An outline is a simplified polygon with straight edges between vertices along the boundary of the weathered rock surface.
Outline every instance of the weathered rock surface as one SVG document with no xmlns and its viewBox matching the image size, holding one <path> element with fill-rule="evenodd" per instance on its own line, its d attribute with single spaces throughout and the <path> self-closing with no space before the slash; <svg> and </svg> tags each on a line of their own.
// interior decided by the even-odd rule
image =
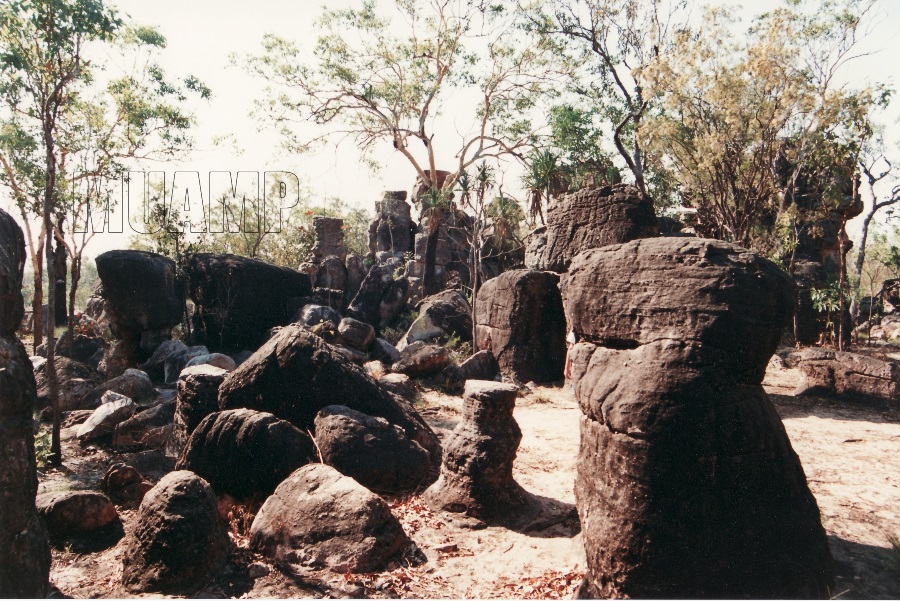
<svg viewBox="0 0 900 601">
<path fill-rule="evenodd" d="M 121 538 L 121 526 L 118 513 L 111 500 L 101 493 L 85 491 L 73 491 L 57 493 L 44 493 L 36 497 L 36 506 L 39 514 L 43 520 L 54 544 L 60 544 L 69 539 L 95 535 L 100 531 L 117 529 L 120 533 L 117 538 Z"/>
<path fill-rule="evenodd" d="M 389 561 L 405 549 L 409 541 L 399 522 L 392 514 L 385 501 L 350 478 L 342 475 L 334 468 L 321 464 L 310 464 L 299 469 L 278 486 L 273 495 L 268 498 L 256 516 L 251 528 L 251 547 L 258 552 L 281 561 L 313 567 L 327 567 L 337 572 L 372 572 L 384 569 Z"/>
<path fill-rule="evenodd" d="M 103 395 L 108 392 L 114 392 L 139 402 L 153 393 L 153 385 L 147 374 L 138 369 L 130 368 L 121 375 L 112 379 L 94 388 L 82 398 L 79 407 L 84 408 L 91 408 L 99 406 Z"/>
<path fill-rule="evenodd" d="M 638 189 L 631 185 L 618 184 L 611 186 L 584 189 L 565 196 L 549 207 L 546 230 L 539 231 L 530 237 L 526 253 L 526 265 L 531 269 L 565 272 L 574 256 L 584 250 L 638 239 L 659 236 L 659 228 L 651 199 L 642 195 Z"/>
<path fill-rule="evenodd" d="M 405 374 L 393 373 L 387 373 L 378 379 L 378 384 L 391 393 L 411 402 L 415 400 L 418 391 L 416 383 Z"/>
<path fill-rule="evenodd" d="M 415 492 L 427 481 L 431 470 L 431 460 L 429 454 L 416 442 L 409 440 L 401 428 L 391 424 L 382 418 L 372 417 L 343 406 L 332 405 L 321 409 L 315 420 L 315 442 L 322 455 L 323 462 L 375 492 L 395 495 Z"/>
<path fill-rule="evenodd" d="M 89 441 L 111 435 L 117 425 L 131 417 L 136 412 L 136 405 L 130 398 L 126 398 L 101 404 L 85 422 L 80 425 L 76 433 L 77 438 L 82 441 Z"/>
<path fill-rule="evenodd" d="M 112 439 L 112 447 L 122 449 L 144 449 L 163 448 L 171 435 L 176 404 L 176 400 L 171 400 L 139 412 L 115 426 Z"/>
<path fill-rule="evenodd" d="M 415 229 L 411 216 L 411 208 L 406 199 L 406 191 L 398 192 L 385 192 L 382 201 L 375 203 L 375 218 L 369 225 L 369 251 L 373 257 L 385 252 L 402 259 L 404 254 L 412 250 L 412 245 Z"/>
<path fill-rule="evenodd" d="M 517 386 L 501 383 L 471 380 L 465 386 L 462 418 L 445 444 L 443 461 L 439 480 L 427 490 L 423 497 L 426 503 L 435 510 L 457 513 L 487 521 L 513 521 L 533 504 L 531 497 L 512 477 L 513 464 L 522 435 L 518 425 L 512 415 L 517 395 Z"/>
<path fill-rule="evenodd" d="M 877 405 L 887 408 L 896 408 L 900 405 L 900 368 L 895 361 L 888 361 L 855 353 L 835 351 L 821 348 L 809 348 L 792 354 L 791 362 L 798 367 L 804 378 L 799 384 L 794 394 L 837 395 L 848 399 Z"/>
<path fill-rule="evenodd" d="M 146 361 L 139 366 L 140 370 L 144 371 L 152 380 L 157 381 L 164 380 L 164 369 L 167 359 L 171 356 L 187 352 L 189 348 L 180 340 L 166 340 L 160 344 Z"/>
<path fill-rule="evenodd" d="M 320 263 L 330 256 L 336 256 L 342 264 L 345 260 L 347 253 L 344 243 L 343 219 L 316 215 L 313 219 L 313 227 L 315 235 L 315 242 L 312 250 L 313 262 Z"/>
<path fill-rule="evenodd" d="M 112 332 L 118 339 L 134 341 L 147 356 L 163 341 L 168 339 L 172 328 L 181 321 L 183 308 L 182 285 L 176 281 L 176 265 L 171 259 L 154 253 L 134 250 L 114 250 L 103 253 L 96 258 L 97 271 L 102 284 L 102 292 L 106 305 L 106 312 Z"/>
<path fill-rule="evenodd" d="M 33 411 L 36 399 L 36 387 L 32 365 L 23 345 L 14 335 L 24 316 L 24 305 L 21 290 L 26 254 L 23 234 L 11 216 L 0 208 L 0 455 L 0 563 L 0 597 L 46 597 L 49 591 L 50 550 L 46 530 L 35 509 L 37 480 L 34 450 Z"/>
<path fill-rule="evenodd" d="M 349 317 L 341 320 L 338 326 L 338 331 L 346 343 L 353 348 L 363 352 L 367 350 L 375 338 L 375 330 L 371 325 Z"/>
<path fill-rule="evenodd" d="M 206 346 L 202 345 L 195 345 L 178 350 L 168 355 L 164 361 L 164 382 L 167 384 L 176 384 L 182 371 L 186 368 L 188 363 L 193 359 L 197 357 L 209 355 L 210 353 Z"/>
<path fill-rule="evenodd" d="M 401 351 L 399 360 L 391 366 L 392 371 L 404 374 L 414 378 L 421 378 L 436 375 L 449 365 L 450 361 L 449 351 L 445 347 L 417 341 L 410 344 Z"/>
<path fill-rule="evenodd" d="M 392 263 L 382 265 L 377 265 L 372 267 L 361 284 L 358 292 L 346 310 L 346 315 L 376 327 L 385 327 L 396 313 L 391 314 L 402 297 L 402 304 L 405 304 L 408 291 L 408 284 L 404 278 L 395 279 Z M 386 306 L 382 312 L 382 304 Z"/>
<path fill-rule="evenodd" d="M 194 324 L 195 341 L 215 350 L 223 349 L 236 351 L 259 346 L 266 339 L 266 332 L 272 327 L 288 324 L 312 289 L 309 276 L 291 269 L 276 266 L 257 260 L 228 254 L 222 255 L 200 253 L 187 256 L 185 267 L 189 295 L 196 305 Z"/>
<path fill-rule="evenodd" d="M 321 323 L 327 323 L 337 328 L 341 320 L 340 314 L 330 307 L 313 304 L 306 304 L 301 310 L 294 320 L 296 323 L 300 323 L 309 327 L 315 326 Z"/>
<path fill-rule="evenodd" d="M 141 503 L 134 529 L 126 539 L 123 561 L 123 583 L 130 592 L 188 592 L 219 572 L 224 567 L 231 545 L 226 528 L 218 513 L 216 499 L 209 484 L 192 472 L 176 471 L 167 475 L 146 495 Z"/>
<path fill-rule="evenodd" d="M 115 463 L 110 466 L 101 480 L 100 486 L 113 502 L 120 504 L 139 504 L 147 492 L 154 486 L 146 481 L 136 468 L 122 463 Z"/>
<path fill-rule="evenodd" d="M 392 424 L 400 426 L 411 440 L 415 441 L 428 451 L 436 468 L 440 459 L 440 445 L 436 435 L 411 405 L 385 391 L 361 368 L 350 363 L 319 338 L 298 325 L 290 325 L 285 327 L 264 345 L 249 359 L 226 377 L 219 390 L 219 408 L 226 409 L 244 407 L 268 412 L 295 425 L 302 430 L 313 430 L 315 415 L 323 408 L 336 402 L 370 415 L 384 418 Z"/>
<path fill-rule="evenodd" d="M 396 347 L 392 345 L 387 341 L 381 338 L 376 338 L 373 342 L 369 351 L 370 357 L 374 360 L 381 361 L 387 365 L 391 365 L 400 359 L 400 354 Z"/>
<path fill-rule="evenodd" d="M 240 499 L 256 494 L 269 495 L 282 480 L 295 470 L 315 458 L 315 449 L 308 435 L 286 421 L 278 419 L 273 414 L 244 409 L 235 409 L 215 413 L 204 418 L 192 433 L 176 465 L 176 469 L 190 470 L 205 479 L 219 495 L 225 493 Z"/>
<path fill-rule="evenodd" d="M 442 337 L 455 336 L 464 341 L 471 340 L 472 334 L 472 320 L 471 309 L 464 295 L 458 290 L 447 290 L 422 300 L 419 306 L 419 316 L 415 319 L 397 345 L 398 350 L 402 351 L 407 345 L 417 341 L 432 341 Z"/>
<path fill-rule="evenodd" d="M 82 363 L 63 357 L 56 357 L 55 362 L 58 384 L 58 395 L 61 411 L 75 410 L 82 408 L 82 399 L 102 382 L 102 378 L 98 373 Z M 42 359 L 34 364 L 34 371 L 37 387 L 37 407 L 49 406 L 50 401 L 46 367 L 46 360 Z"/>
<path fill-rule="evenodd" d="M 476 353 L 457 366 L 449 365 L 441 374 L 444 385 L 449 389 L 455 391 L 462 391 L 467 380 L 478 380 L 493 381 L 500 373 L 499 363 L 489 350 L 483 350 Z"/>
<path fill-rule="evenodd" d="M 176 398 L 175 413 L 173 419 L 173 430 L 167 446 L 167 452 L 176 457 L 180 456 L 191 434 L 203 419 L 210 414 L 218 411 L 218 389 L 228 372 L 219 368 L 209 365 L 202 365 L 189 368 L 182 371 L 176 389 Z"/>
<path fill-rule="evenodd" d="M 497 360 L 502 373 L 517 381 L 542 383 L 562 380 L 566 354 L 566 320 L 558 285 L 558 276 L 552 273 L 526 270 L 512 270 L 485 282 L 477 296 L 475 310 L 476 334 L 475 349 L 490 350 Z"/>
<path fill-rule="evenodd" d="M 788 276 L 772 263 L 750 251 L 719 241 L 683 238 L 655 238 L 586 251 L 576 256 L 562 285 L 567 315 L 578 342 L 570 352 L 571 377 L 582 413 L 581 444 L 575 489 L 589 567 L 580 596 L 687 597 L 828 597 L 832 573 L 830 553 L 817 506 L 778 415 L 761 386 L 765 368 L 792 313 L 793 286 Z"/>
<path fill-rule="evenodd" d="M 201 365 L 210 365 L 228 371 L 235 369 L 236 365 L 235 361 L 230 356 L 219 353 L 208 353 L 190 358 L 185 365 L 186 368 Z"/>
</svg>

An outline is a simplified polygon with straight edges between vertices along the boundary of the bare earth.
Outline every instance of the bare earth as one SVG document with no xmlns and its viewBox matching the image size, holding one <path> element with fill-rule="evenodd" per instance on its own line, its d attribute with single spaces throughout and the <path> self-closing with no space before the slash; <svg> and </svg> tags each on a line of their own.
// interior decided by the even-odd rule
<svg viewBox="0 0 900 601">
<path fill-rule="evenodd" d="M 276 597 L 533 598 L 570 598 L 580 582 L 585 563 L 579 524 L 571 518 L 546 528 L 521 533 L 498 527 L 473 528 L 443 515 L 435 515 L 415 498 L 391 500 L 393 510 L 428 561 L 415 560 L 413 554 L 383 574 L 345 576 L 328 572 L 296 572 L 285 566 L 275 566 L 248 551 L 243 533 L 253 515 L 233 517 L 233 535 L 238 545 L 232 568 L 196 595 L 200 597 Z M 900 573 L 890 568 L 888 534 L 900 535 L 900 415 L 824 399 L 792 396 L 799 372 L 771 366 L 764 384 L 781 416 L 819 504 L 836 562 L 838 576 L 834 596 L 848 598 L 900 598 Z M 515 468 L 517 480 L 532 493 L 574 505 L 573 484 L 579 439 L 577 406 L 569 388 L 538 387 L 521 396 L 514 414 L 524 434 Z M 100 553 L 84 554 L 55 549 L 51 579 L 62 593 L 76 597 L 133 597 L 120 587 L 122 542 Z M 82 450 L 70 441 L 65 445 L 67 469 L 42 475 L 41 490 L 94 488 L 111 460 L 154 462 L 154 456 L 112 456 L 101 450 Z M 420 410 L 443 439 L 459 421 L 461 399 L 426 390 Z M 248 576 L 249 563 L 264 563 L 270 573 L 253 579 Z M 126 533 L 132 528 L 135 510 L 121 511 Z"/>
</svg>

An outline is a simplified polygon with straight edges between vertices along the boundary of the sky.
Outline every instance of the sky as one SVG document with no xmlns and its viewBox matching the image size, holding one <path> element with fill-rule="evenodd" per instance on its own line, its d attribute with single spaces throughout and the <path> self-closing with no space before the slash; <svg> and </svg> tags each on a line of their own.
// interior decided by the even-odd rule
<svg viewBox="0 0 900 601">
<path fill-rule="evenodd" d="M 112 0 L 113 4 L 137 23 L 157 26 L 169 43 L 156 57 L 159 64 L 172 76 L 196 75 L 214 92 L 210 102 L 197 101 L 195 108 L 197 148 L 183 162 L 152 166 L 169 174 L 182 170 L 200 172 L 202 182 L 210 171 L 249 171 L 284 170 L 296 173 L 309 190 L 316 205 L 331 197 L 338 197 L 350 205 L 372 209 L 384 190 L 411 190 L 415 178 L 411 166 L 387 143 L 376 155 L 384 168 L 373 174 L 349 141 L 340 146 L 330 144 L 302 156 L 290 156 L 279 149 L 275 132 L 250 117 L 253 100 L 261 96 L 263 83 L 230 64 L 229 56 L 259 53 L 263 33 L 272 33 L 291 39 L 310 50 L 317 35 L 314 22 L 326 3 L 315 0 L 288 2 L 281 0 Z M 882 0 L 879 17 L 862 50 L 873 53 L 856 61 L 843 73 L 849 85 L 860 86 L 874 80 L 900 84 L 900 0 Z M 462 98 L 449 102 L 446 113 L 456 130 L 465 130 L 471 117 Z M 128 244 L 118 235 L 97 236 L 86 253 L 92 255 Z M 741 12 L 746 24 L 753 14 L 778 6 L 778 0 L 747 1 Z M 886 119 L 889 139 L 900 142 L 900 125 L 897 121 L 900 104 L 898 99 Z M 519 187 L 516 168 L 508 170 L 504 189 L 515 196 Z M 330 8 L 359 5 L 362 0 L 331 0 L 326 4 Z M 213 144 L 214 138 L 226 136 L 234 143 Z M 700 12 L 700 3 L 689 0 L 694 15 Z"/>
</svg>

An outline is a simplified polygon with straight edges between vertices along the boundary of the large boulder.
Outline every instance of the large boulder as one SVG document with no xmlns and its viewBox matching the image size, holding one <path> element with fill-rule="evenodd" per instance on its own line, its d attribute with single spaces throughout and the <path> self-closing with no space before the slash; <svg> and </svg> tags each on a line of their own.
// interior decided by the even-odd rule
<svg viewBox="0 0 900 601">
<path fill-rule="evenodd" d="M 433 341 L 442 337 L 447 338 L 455 336 L 464 341 L 471 340 L 472 336 L 472 312 L 468 302 L 460 290 L 447 290 L 423 299 L 419 305 L 419 314 L 397 345 L 398 350 L 402 351 L 408 344 L 418 341 Z"/>
<path fill-rule="evenodd" d="M 218 494 L 226 494 L 241 499 L 257 494 L 268 495 L 283 480 L 295 470 L 315 458 L 315 449 L 308 435 L 287 422 L 267 413 L 244 409 L 234 409 L 215 413 L 204 418 L 192 433 L 176 465 L 176 469 L 190 470 L 208 481 Z"/>
<path fill-rule="evenodd" d="M 375 339 L 375 330 L 371 325 L 349 317 L 341 320 L 338 326 L 338 332 L 346 343 L 353 348 L 363 352 L 367 351 L 369 347 Z"/>
<path fill-rule="evenodd" d="M 382 265 L 377 265 L 372 267 L 361 284 L 359 290 L 346 310 L 347 315 L 376 327 L 386 327 L 387 323 L 382 326 L 382 306 L 383 300 L 392 310 L 397 298 L 402 297 L 404 304 L 408 290 L 408 284 L 404 278 L 395 279 L 393 264 L 389 263 Z"/>
<path fill-rule="evenodd" d="M 177 280 L 175 262 L 164 256 L 149 252 L 133 250 L 114 250 L 103 253 L 96 258 L 97 271 L 102 284 L 102 292 L 106 305 L 106 311 L 112 333 L 118 338 L 138 344 L 142 352 L 148 355 L 164 340 L 168 339 L 172 328 L 182 320 L 184 306 L 182 284 Z"/>
<path fill-rule="evenodd" d="M 121 538 L 121 524 L 117 510 L 109 498 L 102 494 L 88 491 L 69 491 L 71 492 L 45 493 L 37 496 L 36 501 L 37 509 L 45 523 L 54 544 L 61 544 L 71 539 L 94 536 L 106 531 L 117 531 L 116 539 Z"/>
<path fill-rule="evenodd" d="M 21 291 L 26 255 L 23 233 L 12 217 L 0 208 L 0 458 L 0 576 L 0 597 L 11 598 L 47 597 L 49 590 L 50 551 L 47 532 L 35 509 L 35 499 L 38 486 L 34 448 L 33 412 L 36 400 L 36 385 L 32 365 L 22 343 L 14 336 L 24 316 L 24 303 Z"/>
<path fill-rule="evenodd" d="M 316 447 L 321 453 L 323 462 L 355 480 L 372 491 L 396 495 L 416 492 L 428 480 L 432 465 L 429 454 L 417 443 L 409 439 L 402 429 L 382 418 L 372 417 L 343 406 L 332 405 L 321 409 L 315 420 L 315 435 Z"/>
<path fill-rule="evenodd" d="M 383 499 L 366 489 L 351 478 L 342 475 L 334 468 L 321 464 L 310 464 L 299 469 L 278 486 L 258 512 L 251 527 L 251 547 L 257 552 L 280 561 L 311 567 L 327 567 L 337 572 L 372 572 L 384 569 L 389 561 L 399 555 L 409 545 L 409 539 Z"/>
<path fill-rule="evenodd" d="M 405 347 L 400 353 L 400 357 L 391 367 L 392 371 L 416 378 L 428 377 L 438 374 L 450 364 L 450 354 L 446 347 L 417 341 Z"/>
<path fill-rule="evenodd" d="M 562 284 L 565 307 L 577 343 L 570 352 L 570 375 L 583 416 L 575 491 L 587 556 L 587 573 L 580 595 L 591 597 L 821 597 L 829 595 L 832 573 L 830 552 L 816 503 L 779 417 L 760 385 L 767 365 L 792 314 L 794 289 L 790 278 L 774 264 L 750 251 L 719 241 L 685 238 L 654 238 L 586 251 L 575 257 Z"/>
<path fill-rule="evenodd" d="M 349 362 L 317 336 L 298 325 L 292 324 L 283 328 L 246 361 L 226 377 L 219 390 L 219 406 L 222 410 L 244 407 L 268 412 L 293 424 L 304 431 L 313 429 L 315 416 L 323 408 L 336 402 L 372 416 L 382 417 L 390 423 L 401 427 L 409 438 L 415 441 L 429 452 L 435 472 L 440 460 L 440 444 L 436 435 L 411 405 L 385 391 L 361 368 Z"/>
<path fill-rule="evenodd" d="M 799 395 L 810 394 L 835 396 L 891 409 L 900 406 L 900 367 L 897 362 L 859 354 L 819 348 L 809 348 L 792 354 L 790 362 L 798 367 L 803 377 L 794 394 Z"/>
<path fill-rule="evenodd" d="M 76 433 L 78 439 L 85 442 L 106 437 L 113 433 L 117 425 L 131 417 L 136 412 L 136 405 L 130 398 L 122 397 L 122 398 L 101 404 L 84 423 L 80 425 Z"/>
<path fill-rule="evenodd" d="M 526 265 L 531 269 L 565 272 L 574 256 L 584 250 L 638 239 L 659 236 L 659 228 L 651 199 L 643 194 L 634 186 L 622 184 L 597 188 L 586 188 L 565 196 L 549 207 L 547 218 L 547 226 L 530 235 L 526 255 Z"/>
<path fill-rule="evenodd" d="M 222 369 L 209 365 L 201 365 L 185 369 L 181 373 L 176 388 L 176 398 L 175 413 L 173 419 L 173 430 L 167 446 L 167 452 L 177 458 L 186 446 L 190 435 L 203 419 L 210 414 L 218 411 L 218 390 L 228 372 Z"/>
<path fill-rule="evenodd" d="M 466 383 L 464 395 L 462 419 L 447 440 L 439 480 L 422 495 L 427 504 L 434 509 L 464 514 L 469 517 L 489 521 L 511 522 L 535 504 L 531 496 L 513 479 L 513 464 L 522 436 L 521 431 L 512 415 L 518 391 L 515 385 L 473 380 Z"/>
<path fill-rule="evenodd" d="M 123 449 L 152 449 L 161 448 L 165 446 L 172 431 L 176 403 L 174 399 L 144 410 L 121 422 L 115 426 L 111 443 L 114 448 Z"/>
<path fill-rule="evenodd" d="M 76 410 L 82 408 L 82 399 L 90 392 L 102 383 L 102 377 L 88 366 L 82 363 L 63 357 L 55 357 L 55 363 L 58 385 L 58 397 L 61 411 Z M 47 362 L 44 358 L 37 361 L 33 359 L 34 371 L 37 387 L 37 408 L 45 407 L 50 405 L 49 383 L 47 377 Z"/>
<path fill-rule="evenodd" d="M 499 363 L 489 350 L 483 350 L 476 353 L 458 365 L 450 365 L 441 373 L 441 378 L 445 387 L 455 392 L 463 390 L 466 380 L 478 380 L 493 381 L 500 373 Z"/>
<path fill-rule="evenodd" d="M 164 369 L 167 359 L 171 356 L 187 352 L 189 347 L 180 340 L 167 340 L 160 344 L 146 361 L 138 367 L 143 371 L 154 381 L 164 380 Z"/>
<path fill-rule="evenodd" d="M 147 492 L 154 486 L 146 481 L 137 469 L 132 466 L 121 463 L 113 463 L 101 479 L 100 487 L 113 502 L 120 504 L 139 504 Z"/>
<path fill-rule="evenodd" d="M 81 399 L 79 406 L 83 408 L 95 408 L 99 405 L 104 394 L 108 392 L 114 392 L 137 401 L 142 400 L 152 394 L 153 386 L 149 376 L 143 371 L 131 368 L 127 370 L 122 374 L 94 388 Z"/>
<path fill-rule="evenodd" d="M 265 340 L 267 331 L 272 327 L 288 324 L 312 289 L 309 276 L 294 270 L 269 264 L 259 260 L 227 254 L 223 255 L 200 253 L 187 256 L 185 260 L 188 294 L 196 305 L 193 328 L 195 341 L 211 348 L 238 351 L 247 348 L 255 348 Z"/>
<path fill-rule="evenodd" d="M 188 593 L 219 572 L 225 564 L 231 545 L 224 522 L 219 515 L 215 496 L 209 484 L 192 472 L 178 471 L 168 474 L 151 490 L 145 495 L 135 520 L 135 527 L 124 542 L 123 583 L 128 591 L 135 593 L 153 592 L 170 593 Z"/>
<path fill-rule="evenodd" d="M 479 291 L 475 305 L 476 338 L 474 347 L 479 350 L 490 350 L 496 358 L 502 373 L 513 380 L 525 383 L 532 381 L 538 383 L 553 382 L 562 379 L 566 353 L 566 320 L 558 285 L 558 276 L 554 273 L 525 270 L 512 270 L 485 282 Z"/>
</svg>

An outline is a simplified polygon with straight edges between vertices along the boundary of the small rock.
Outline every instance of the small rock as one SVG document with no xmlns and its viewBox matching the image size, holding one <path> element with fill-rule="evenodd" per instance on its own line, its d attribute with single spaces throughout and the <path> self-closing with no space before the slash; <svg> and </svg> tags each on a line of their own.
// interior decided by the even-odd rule
<svg viewBox="0 0 900 601">
<path fill-rule="evenodd" d="M 248 574 L 249 578 L 254 579 L 262 578 L 266 576 L 270 573 L 271 569 L 267 565 L 260 562 L 253 562 L 248 567 Z"/>
<path fill-rule="evenodd" d="M 132 416 L 136 410 L 136 404 L 130 399 L 126 398 L 103 404 L 97 408 L 87 420 L 79 426 L 76 435 L 79 440 L 84 441 L 93 440 L 113 433 L 116 426 Z"/>
<path fill-rule="evenodd" d="M 371 325 L 349 317 L 346 317 L 339 322 L 338 331 L 348 345 L 365 353 L 375 338 L 375 330 Z"/>
</svg>

